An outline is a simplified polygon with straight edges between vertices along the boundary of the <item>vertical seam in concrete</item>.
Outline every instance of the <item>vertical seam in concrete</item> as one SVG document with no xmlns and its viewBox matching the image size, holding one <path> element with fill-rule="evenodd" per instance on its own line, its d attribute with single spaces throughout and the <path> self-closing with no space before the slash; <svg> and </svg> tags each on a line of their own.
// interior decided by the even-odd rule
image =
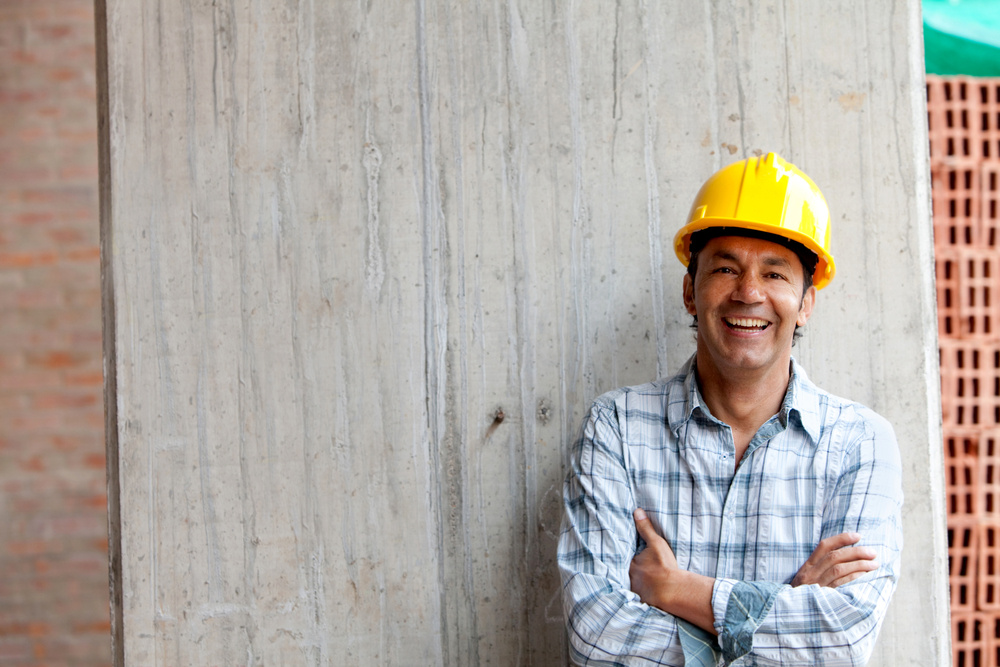
<svg viewBox="0 0 1000 667">
<path fill-rule="evenodd" d="M 794 158 L 796 154 L 793 143 L 792 136 L 792 128 L 790 102 L 790 79 L 789 32 L 788 23 L 787 0 L 780 4 L 782 29 L 784 63 L 783 74 L 784 92 L 783 103 L 785 111 L 785 125 L 786 143 L 789 155 Z"/>
<path fill-rule="evenodd" d="M 467 334 L 468 306 L 465 269 L 466 257 L 464 174 L 461 134 L 463 128 L 461 86 L 459 74 L 460 65 L 455 53 L 455 38 L 450 4 L 444 3 L 441 8 L 443 13 L 447 39 L 447 56 L 451 89 L 450 110 L 452 148 L 455 175 L 453 213 L 455 222 L 455 266 L 456 276 L 455 297 L 457 304 L 456 356 L 458 367 L 458 398 L 449 395 L 449 403 L 461 402 L 452 412 L 449 423 L 458 422 L 452 429 L 456 443 L 462 443 L 469 435 L 468 346 Z M 458 445 L 454 454 L 458 459 L 457 483 L 459 492 L 459 525 L 462 532 L 463 557 L 463 601 L 466 606 L 470 664 L 479 664 L 479 622 L 470 529 L 471 504 L 468 499 L 469 477 L 468 448 Z"/>
<path fill-rule="evenodd" d="M 296 26 L 297 53 L 296 66 L 298 71 L 297 84 L 297 107 L 299 123 L 299 157 L 303 159 L 315 145 L 315 57 L 316 51 L 315 28 L 315 8 L 313 0 L 300 0 L 297 12 L 298 16 Z"/>
<path fill-rule="evenodd" d="M 420 214 L 423 232 L 424 341 L 427 426 L 433 485 L 430 489 L 432 516 L 436 516 L 438 556 L 437 570 L 439 590 L 439 635 L 441 639 L 442 665 L 451 665 L 445 573 L 445 560 L 447 556 L 445 538 L 447 530 L 444 504 L 442 494 L 446 493 L 441 467 L 441 440 L 442 378 L 438 377 L 441 366 L 439 358 L 442 345 L 439 340 L 438 319 L 441 315 L 437 290 L 439 286 L 437 261 L 434 257 L 435 245 L 439 240 L 436 206 L 436 181 L 434 171 L 426 38 L 426 0 L 416 0 L 416 26 L 417 75 L 422 167 L 422 197 Z"/>
<path fill-rule="evenodd" d="M 368 293 L 374 301 L 378 301 L 385 276 L 380 239 L 379 196 L 379 182 L 382 154 L 372 134 L 371 125 L 371 107 L 367 106 L 366 111 L 365 142 L 363 151 L 362 164 L 366 173 L 367 189 L 366 193 L 367 213 L 367 255 L 365 265 L 365 283 Z"/>
<path fill-rule="evenodd" d="M 568 102 L 572 143 L 571 149 L 573 162 L 572 215 L 570 234 L 571 267 L 570 274 L 577 327 L 577 344 L 572 347 L 576 350 L 575 367 L 580 373 L 583 381 L 582 392 L 588 396 L 594 396 L 593 376 L 590 370 L 588 323 L 588 300 L 585 294 L 588 284 L 584 233 L 583 226 L 587 217 L 587 207 L 584 200 L 583 165 L 585 159 L 586 141 L 582 126 L 580 90 L 580 62 L 579 47 L 575 40 L 575 31 L 573 19 L 575 0 L 570 0 L 566 10 L 565 26 L 567 59 Z"/>
<path fill-rule="evenodd" d="M 709 105 L 708 116 L 712 125 L 711 131 L 713 136 L 710 146 L 716 146 L 712 152 L 714 156 L 713 171 L 718 169 L 721 165 L 722 158 L 721 153 L 717 145 L 720 137 L 719 114 L 718 100 L 719 96 L 719 75 L 717 58 L 708 58 L 711 68 L 711 74 L 705 78 L 713 86 L 706 96 Z M 714 41 L 715 31 L 713 4 L 713 0 L 706 0 L 705 4 L 706 14 L 705 24 L 707 31 L 705 38 L 707 53 L 715 53 L 715 45 Z"/>
<path fill-rule="evenodd" d="M 644 65 L 644 95 L 645 99 L 644 128 L 644 161 L 646 180 L 647 202 L 647 228 L 650 258 L 650 294 L 657 359 L 656 377 L 663 377 L 667 375 L 669 368 L 667 347 L 664 290 L 662 269 L 663 259 L 663 249 L 660 210 L 660 197 L 655 149 L 657 135 L 656 114 L 656 88 L 651 84 L 649 75 L 650 51 L 650 26 L 648 20 L 647 1 L 640 4 L 639 17 L 643 31 L 642 48 L 642 61 Z"/>
<path fill-rule="evenodd" d="M 523 564 L 521 570 L 521 581 L 531 582 L 537 572 L 537 477 L 533 445 L 535 441 L 535 385 L 533 315 L 528 287 L 531 281 L 531 253 L 527 243 L 533 238 L 527 219 L 527 195 L 525 181 L 525 128 L 520 125 L 520 113 L 530 71 L 530 54 L 523 20 L 514 1 L 507 4 L 508 45 L 507 92 L 510 101 L 508 115 L 505 176 L 510 190 L 511 242 L 514 276 L 513 281 L 514 323 L 518 344 L 513 346 L 519 387 L 520 439 L 516 443 L 511 461 L 522 463 L 521 492 L 523 507 L 516 519 L 520 524 L 516 533 L 522 541 Z M 530 632 L 530 605 L 526 602 L 534 597 L 530 590 L 515 596 L 522 604 L 521 623 Z M 525 656 L 527 647 L 518 645 L 518 658 Z M 513 479 L 518 479 L 515 469 Z"/>
<path fill-rule="evenodd" d="M 125 667 L 123 613 L 121 490 L 119 460 L 116 333 L 113 237 L 111 198 L 111 157 L 109 70 L 109 46 L 107 0 L 95 0 L 96 75 L 97 93 L 101 268 L 103 336 L 103 355 L 107 491 L 109 539 L 109 575 L 112 657 L 115 667 Z"/>
</svg>

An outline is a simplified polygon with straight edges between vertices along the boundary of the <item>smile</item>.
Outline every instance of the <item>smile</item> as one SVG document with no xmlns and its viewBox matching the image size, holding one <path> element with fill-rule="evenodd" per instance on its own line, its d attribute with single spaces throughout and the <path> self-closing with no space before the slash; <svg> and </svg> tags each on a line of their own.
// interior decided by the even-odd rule
<svg viewBox="0 0 1000 667">
<path fill-rule="evenodd" d="M 730 318 L 728 317 L 723 319 L 727 326 L 731 329 L 739 331 L 762 331 L 770 326 L 770 322 L 761 319 L 753 318 Z"/>
</svg>

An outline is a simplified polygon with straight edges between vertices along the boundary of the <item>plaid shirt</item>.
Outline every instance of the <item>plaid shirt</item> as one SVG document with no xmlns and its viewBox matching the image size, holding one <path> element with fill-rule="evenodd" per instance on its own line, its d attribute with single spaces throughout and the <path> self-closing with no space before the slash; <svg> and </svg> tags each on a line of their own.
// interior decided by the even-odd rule
<svg viewBox="0 0 1000 667">
<path fill-rule="evenodd" d="M 711 415 L 696 386 L 693 356 L 674 378 L 608 392 L 595 401 L 574 451 L 564 490 L 565 513 L 558 552 L 572 658 L 584 665 L 673 665 L 692 664 L 865 664 L 871 652 L 899 574 L 902 489 L 899 453 L 892 428 L 883 418 L 861 405 L 832 396 L 812 385 L 796 362 L 781 410 L 757 431 L 734 475 L 734 444 L 730 428 Z M 641 506 L 673 549 L 681 568 L 715 578 L 712 600 L 718 641 L 706 632 L 642 602 L 630 589 L 628 568 L 640 545 L 631 513 Z M 821 539 L 848 531 L 860 532 L 862 545 L 875 550 L 880 568 L 836 589 L 813 585 L 794 588 L 788 585 Z M 708 660 L 699 662 L 694 655 L 698 642 L 691 639 L 706 641 Z"/>
</svg>

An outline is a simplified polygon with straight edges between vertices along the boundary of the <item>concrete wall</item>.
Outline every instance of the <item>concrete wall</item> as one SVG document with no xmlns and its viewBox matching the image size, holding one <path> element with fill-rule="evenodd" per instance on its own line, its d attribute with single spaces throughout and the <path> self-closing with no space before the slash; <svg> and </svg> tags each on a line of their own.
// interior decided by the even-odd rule
<svg viewBox="0 0 1000 667">
<path fill-rule="evenodd" d="M 102 181 L 112 526 L 119 658 L 131 665 L 234 664 L 553 665 L 566 661 L 554 553 L 565 455 L 589 400 L 604 390 L 671 372 L 694 350 L 670 242 L 700 182 L 716 168 L 759 151 L 778 150 L 821 184 L 833 208 L 839 276 L 822 296 L 797 355 L 820 384 L 868 403 L 895 422 L 906 464 L 906 574 L 880 642 L 877 664 L 944 664 L 950 660 L 920 15 L 917 1 L 746 2 L 387 2 L 99 0 L 104 144 Z"/>
</svg>

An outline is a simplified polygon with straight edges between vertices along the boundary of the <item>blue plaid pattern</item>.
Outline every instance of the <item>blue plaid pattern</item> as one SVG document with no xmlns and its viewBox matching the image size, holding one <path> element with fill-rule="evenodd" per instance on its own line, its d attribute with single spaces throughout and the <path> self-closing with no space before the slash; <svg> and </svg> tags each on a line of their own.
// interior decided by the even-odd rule
<svg viewBox="0 0 1000 667">
<path fill-rule="evenodd" d="M 642 602 L 630 591 L 628 568 L 640 545 L 631 512 L 641 506 L 673 549 L 681 567 L 716 579 L 712 601 L 719 644 L 700 651 L 725 665 L 781 664 L 862 665 L 869 657 L 899 575 L 902 491 L 899 453 L 893 429 L 883 418 L 861 405 L 828 394 L 810 383 L 801 367 L 793 360 L 791 381 L 780 412 L 759 429 L 734 475 L 734 445 L 729 427 L 712 416 L 697 390 L 692 357 L 675 377 L 610 392 L 596 399 L 573 451 L 564 491 L 565 512 L 558 552 L 572 658 L 581 665 L 684 665 L 681 631 L 688 646 L 705 643 L 691 640 L 690 626 Z M 821 539 L 847 531 L 861 533 L 860 544 L 876 550 L 879 569 L 836 589 L 814 586 L 790 587 L 791 580 Z"/>
</svg>

